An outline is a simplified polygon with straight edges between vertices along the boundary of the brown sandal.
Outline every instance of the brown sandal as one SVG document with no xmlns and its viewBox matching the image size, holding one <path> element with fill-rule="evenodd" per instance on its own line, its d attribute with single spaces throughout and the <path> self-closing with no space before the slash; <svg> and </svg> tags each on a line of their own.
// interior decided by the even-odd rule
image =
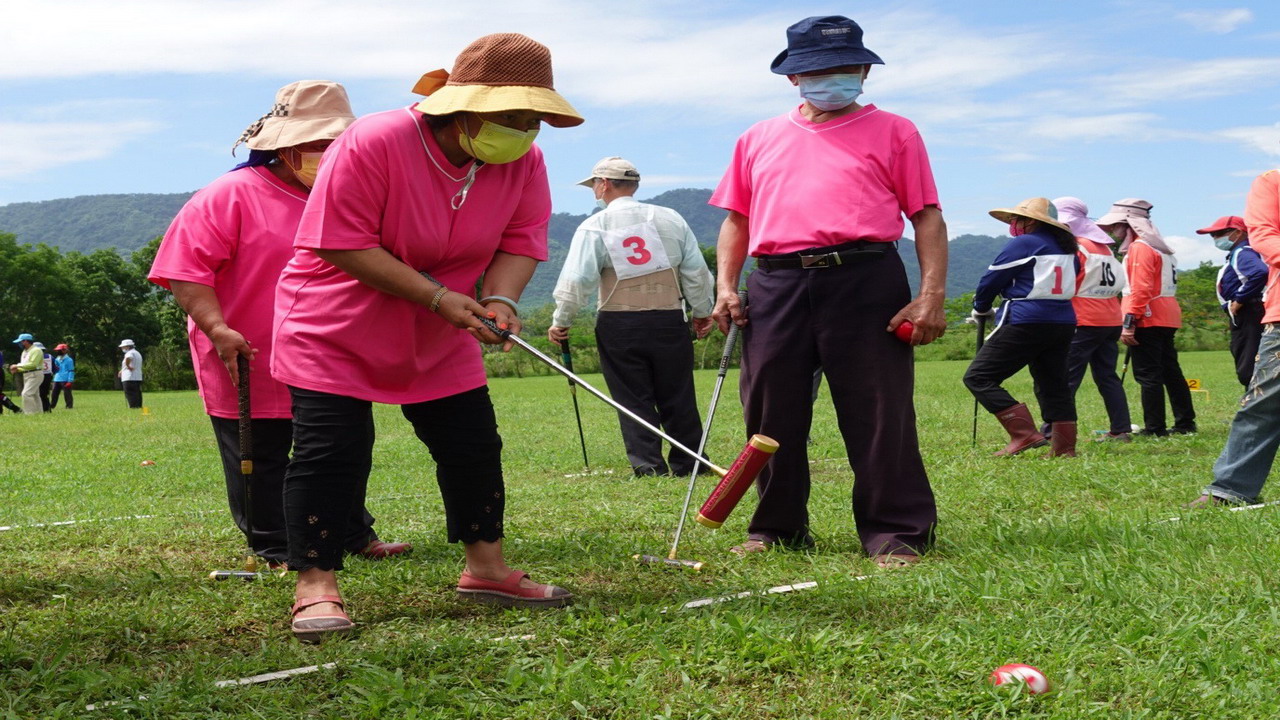
<svg viewBox="0 0 1280 720">
<path fill-rule="evenodd" d="M 355 626 L 346 613 L 344 601 L 338 595 L 320 595 L 297 600 L 290 611 L 293 616 L 292 631 L 297 639 L 304 643 L 318 643 L 327 635 L 344 635 L 350 632 Z M 339 606 L 341 614 L 313 616 L 297 619 L 297 613 L 306 608 L 323 603 L 333 603 Z"/>
</svg>

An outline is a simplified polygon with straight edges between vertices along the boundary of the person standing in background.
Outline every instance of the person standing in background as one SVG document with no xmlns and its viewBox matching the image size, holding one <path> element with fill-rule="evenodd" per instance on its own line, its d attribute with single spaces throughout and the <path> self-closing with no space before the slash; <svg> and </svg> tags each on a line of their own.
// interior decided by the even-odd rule
<svg viewBox="0 0 1280 720">
<path fill-rule="evenodd" d="M 714 303 L 713 280 L 692 230 L 676 210 L 635 201 L 641 175 L 633 164 L 620 157 L 606 157 L 594 165 L 591 176 L 577 184 L 591 188 L 601 211 L 585 219 L 576 231 L 554 291 L 556 307 L 548 337 L 555 344 L 566 341 L 574 316 L 599 291 L 596 337 L 602 372 L 613 398 L 640 417 L 657 426 L 688 447 L 697 447 L 701 428 L 693 380 L 694 356 L 685 304 L 691 309 L 695 336 L 703 339 L 713 326 L 710 316 Z M 661 439 L 619 413 L 622 435 L 628 459 L 635 475 L 686 475 L 693 471 L 694 461 L 673 448 L 664 460 Z"/>
<path fill-rule="evenodd" d="M 1129 288 L 1122 300 L 1122 323 L 1121 342 L 1133 348 L 1131 355 L 1135 380 L 1141 387 L 1144 426 L 1137 435 L 1163 437 L 1171 434 L 1191 434 L 1197 432 L 1196 417 L 1189 389 L 1179 363 L 1174 336 L 1181 325 L 1181 310 L 1176 298 L 1176 265 L 1173 252 L 1150 219 L 1151 202 L 1130 197 L 1114 203 L 1107 214 L 1098 219 L 1098 225 L 1119 244 L 1119 251 L 1123 256 Z M 1164 397 L 1167 391 L 1174 418 L 1173 428 L 1167 428 Z"/>
<path fill-rule="evenodd" d="M 65 393 L 65 406 L 68 410 L 73 409 L 73 399 L 72 388 L 75 378 L 75 362 L 69 352 L 69 346 L 63 342 L 54 348 L 59 354 L 55 361 L 56 370 L 53 379 L 53 389 L 50 407 L 56 409 L 60 394 Z"/>
<path fill-rule="evenodd" d="M 1068 226 L 1076 237 L 1079 248 L 1077 256 L 1081 268 L 1077 280 L 1077 289 L 1072 301 L 1077 320 L 1068 359 L 1068 382 L 1073 398 L 1081 386 L 1086 368 L 1090 370 L 1109 417 L 1109 430 L 1097 436 L 1096 441 L 1130 441 L 1132 428 L 1130 411 L 1123 386 L 1116 372 L 1118 348 L 1122 327 L 1120 296 L 1128 285 L 1122 263 L 1117 260 L 1112 250 L 1115 242 L 1087 214 L 1088 208 L 1079 198 L 1063 197 L 1053 200 L 1060 221 Z"/>
<path fill-rule="evenodd" d="M 54 362 L 51 354 L 40 341 L 33 344 L 40 349 L 42 356 L 42 380 L 39 389 L 39 393 L 42 409 L 46 413 L 51 411 L 50 393 L 52 389 L 53 381 Z"/>
<path fill-rule="evenodd" d="M 142 356 L 135 348 L 132 340 L 124 339 L 119 346 L 124 353 L 121 369 L 117 374 L 121 381 L 127 405 L 130 409 L 138 409 L 143 407 L 141 386 L 142 380 Z"/>
<path fill-rule="evenodd" d="M 1227 252 L 1226 262 L 1219 272 L 1216 285 L 1218 299 L 1229 318 L 1230 326 L 1230 349 L 1235 362 L 1238 381 L 1247 388 L 1252 377 L 1263 328 L 1262 320 L 1265 310 L 1262 298 L 1267 284 L 1268 266 L 1250 245 L 1245 220 L 1236 216 L 1224 216 L 1208 227 L 1197 230 L 1197 234 L 1210 235 L 1216 247 Z"/>
<path fill-rule="evenodd" d="M 20 376 L 22 384 L 22 414 L 38 414 L 42 412 L 39 394 L 39 389 L 43 376 L 43 353 L 35 344 L 33 336 L 29 333 L 22 333 L 13 342 L 23 348 L 20 361 L 9 366 L 10 372 L 16 376 Z"/>
</svg>

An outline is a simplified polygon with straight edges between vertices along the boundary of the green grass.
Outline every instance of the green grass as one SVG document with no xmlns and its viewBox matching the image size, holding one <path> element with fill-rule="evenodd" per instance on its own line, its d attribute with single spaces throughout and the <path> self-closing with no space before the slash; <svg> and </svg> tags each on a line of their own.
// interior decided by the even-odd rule
<svg viewBox="0 0 1280 720">
<path fill-rule="evenodd" d="M 515 566 L 575 590 L 580 601 L 566 611 L 536 612 L 472 607 L 452 598 L 462 553 L 443 541 L 443 515 L 430 460 L 394 407 L 376 408 L 379 436 L 368 499 L 383 537 L 416 543 L 408 560 L 349 561 L 342 587 L 361 630 L 355 638 L 308 648 L 291 640 L 286 617 L 292 582 L 214 583 L 202 578 L 211 569 L 235 566 L 243 543 L 229 521 L 211 430 L 194 393 L 148 393 L 149 416 L 127 411 L 119 393 L 77 393 L 77 410 L 32 418 L 0 416 L 0 526 L 154 513 L 168 517 L 0 531 L 0 717 L 509 718 L 851 718 L 1263 718 L 1276 714 L 1280 507 L 1241 512 L 1205 511 L 1178 523 L 1153 524 L 1199 493 L 1223 444 L 1238 391 L 1226 353 L 1187 353 L 1183 365 L 1212 391 L 1196 395 L 1200 435 L 1119 445 L 1083 445 L 1076 460 L 992 459 L 1003 433 L 984 413 L 977 450 L 969 444 L 971 398 L 959 383 L 963 362 L 919 363 L 917 403 L 925 454 L 943 519 L 936 551 L 913 570 L 877 571 L 859 552 L 849 513 L 850 473 L 825 396 L 814 431 L 815 485 L 811 502 L 817 551 L 734 558 L 725 549 L 740 539 L 755 501 L 749 497 L 720 532 L 689 527 L 681 555 L 708 561 L 699 574 L 636 565 L 633 552 L 666 553 L 685 482 L 681 479 L 633 480 L 627 471 L 613 411 L 580 392 L 592 467 L 614 474 L 566 479 L 582 467 L 571 406 L 562 378 L 498 380 L 491 383 L 506 446 L 508 555 Z M 1029 662 L 1048 674 L 1055 692 L 1037 697 L 986 685 L 987 673 L 1004 662 Z M 709 450 L 726 463 L 742 448 L 740 410 L 731 373 Z M 820 583 L 812 590 L 677 612 L 688 600 L 806 580 Z M 327 662 L 338 668 L 269 684 L 215 690 L 214 681 Z M 1080 393 L 1082 438 L 1106 424 L 1096 390 L 1088 382 Z M 704 405 L 715 378 L 709 370 L 697 376 Z M 1018 398 L 1032 399 L 1025 374 L 1010 384 Z M 129 701 L 89 714 L 86 703 Z M 694 495 L 697 503 L 711 490 L 708 478 Z M 532 634 L 534 639 L 494 642 L 494 638 Z"/>
</svg>

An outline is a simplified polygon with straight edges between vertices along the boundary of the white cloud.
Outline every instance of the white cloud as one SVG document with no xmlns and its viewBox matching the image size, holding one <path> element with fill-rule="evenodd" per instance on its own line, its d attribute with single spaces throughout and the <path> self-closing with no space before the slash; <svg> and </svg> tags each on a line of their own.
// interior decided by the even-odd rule
<svg viewBox="0 0 1280 720">
<path fill-rule="evenodd" d="M 0 145 L 0 177 L 20 177 L 60 166 L 103 159 L 111 156 L 126 144 L 157 130 L 161 124 L 148 120 L 123 120 L 98 122 L 0 122 L 0 137 L 6 139 Z"/>
<path fill-rule="evenodd" d="M 1159 132 L 1152 125 L 1161 118 L 1151 113 L 1118 113 L 1113 114 L 1086 116 L 1064 116 L 1048 117 L 1032 122 L 1026 130 L 1030 135 L 1061 141 L 1094 141 L 1107 139 L 1148 140 Z"/>
<path fill-rule="evenodd" d="M 1257 93 L 1261 89 L 1280 82 L 1280 57 L 1263 57 L 1259 58 L 1222 58 L 1192 62 L 1163 63 L 1136 66 L 1119 73 L 1114 73 L 1091 80 L 1091 93 L 1093 101 L 1110 106 L 1123 107 L 1159 102 L 1170 102 L 1182 104 L 1193 101 L 1246 93 Z"/>
<path fill-rule="evenodd" d="M 1280 156 L 1280 123 L 1269 126 L 1251 126 L 1231 128 L 1219 131 L 1215 134 L 1219 137 L 1238 142 L 1269 155 Z"/>
<path fill-rule="evenodd" d="M 1204 262 L 1209 262 L 1215 265 L 1222 265 L 1224 261 L 1224 253 L 1216 248 L 1206 236 L 1198 236 L 1190 237 L 1174 235 L 1163 236 L 1175 254 L 1177 266 L 1180 271 L 1186 271 L 1194 269 Z"/>
<path fill-rule="evenodd" d="M 1200 30 L 1216 34 L 1227 34 L 1252 21 L 1254 17 L 1252 11 L 1246 8 L 1237 8 L 1233 9 L 1193 11 L 1179 13 L 1174 17 L 1187 23 Z"/>
</svg>

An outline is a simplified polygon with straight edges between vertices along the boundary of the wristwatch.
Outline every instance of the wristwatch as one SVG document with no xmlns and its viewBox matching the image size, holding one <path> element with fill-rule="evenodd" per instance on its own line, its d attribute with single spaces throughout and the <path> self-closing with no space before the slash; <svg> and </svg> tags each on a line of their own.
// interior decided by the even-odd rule
<svg viewBox="0 0 1280 720">
<path fill-rule="evenodd" d="M 1135 320 L 1135 316 L 1130 313 L 1124 315 L 1122 328 L 1125 330 L 1130 330 L 1134 329 Z"/>
</svg>

